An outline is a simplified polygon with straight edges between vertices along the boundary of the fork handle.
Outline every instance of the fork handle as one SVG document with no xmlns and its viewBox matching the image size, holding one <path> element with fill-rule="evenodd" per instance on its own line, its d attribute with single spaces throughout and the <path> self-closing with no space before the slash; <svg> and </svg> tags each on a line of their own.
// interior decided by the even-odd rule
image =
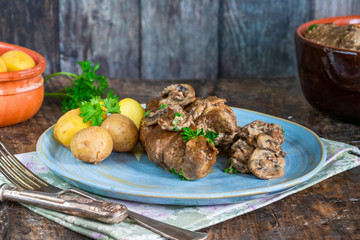
<svg viewBox="0 0 360 240">
<path fill-rule="evenodd" d="M 26 204 L 33 205 L 52 210 L 69 214 L 100 221 L 107 223 L 116 223 L 120 222 L 128 216 L 140 225 L 159 234 L 167 239 L 178 240 L 205 240 L 209 236 L 205 233 L 191 231 L 167 224 L 147 217 L 128 210 L 124 205 L 111 202 L 107 202 L 89 195 L 89 197 L 62 195 L 14 188 L 5 183 L 5 184 L 0 185 L 0 201 L 13 201 Z"/>
<path fill-rule="evenodd" d="M 61 195 L 59 196 L 55 194 L 33 191 L 14 188 L 5 183 L 0 186 L 0 201 L 5 201 L 5 200 L 28 204 L 60 212 L 100 221 L 107 223 L 119 223 L 127 217 L 127 209 L 124 205 L 100 200 L 89 199 L 85 197 L 69 195 Z"/>
</svg>

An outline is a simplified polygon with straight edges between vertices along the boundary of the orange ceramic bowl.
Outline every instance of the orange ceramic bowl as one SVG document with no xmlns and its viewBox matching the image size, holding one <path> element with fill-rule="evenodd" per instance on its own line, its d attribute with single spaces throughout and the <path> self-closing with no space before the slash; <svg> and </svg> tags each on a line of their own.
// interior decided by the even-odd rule
<svg viewBox="0 0 360 240">
<path fill-rule="evenodd" d="M 354 122 L 360 122 L 360 51 L 356 51 L 331 47 L 316 43 L 304 38 L 303 34 L 312 24 L 329 23 L 334 23 L 338 25 L 360 24 L 360 16 L 341 16 L 337 17 L 327 18 L 314 20 L 301 25 L 296 29 L 295 36 L 295 41 L 298 71 L 300 82 L 304 96 L 311 105 L 320 111 L 341 119 Z"/>
<path fill-rule="evenodd" d="M 46 66 L 46 59 L 38 53 L 26 48 L 11 44 L 0 42 L 0 55 L 11 50 L 19 50 L 23 51 L 29 55 L 34 59 L 36 66 L 32 68 L 20 71 L 0 73 L 0 127 L 7 126 L 22 122 L 34 116 L 38 111 L 43 101 L 44 95 L 44 80 L 42 76 Z"/>
</svg>

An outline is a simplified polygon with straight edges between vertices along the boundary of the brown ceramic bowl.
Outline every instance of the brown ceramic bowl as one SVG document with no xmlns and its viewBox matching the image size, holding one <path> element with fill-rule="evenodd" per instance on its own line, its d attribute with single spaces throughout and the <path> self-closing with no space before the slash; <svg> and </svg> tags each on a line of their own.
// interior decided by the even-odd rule
<svg viewBox="0 0 360 240">
<path fill-rule="evenodd" d="M 22 122 L 30 118 L 36 114 L 42 104 L 44 96 L 44 90 L 42 73 L 44 72 L 46 65 L 46 59 L 38 53 L 26 48 L 11 44 L 0 42 L 0 55 L 11 50 L 19 50 L 23 51 L 29 55 L 34 59 L 36 66 L 32 68 L 20 71 L 0 73 L 0 127 L 7 126 Z"/>
<path fill-rule="evenodd" d="M 349 50 L 336 48 L 318 44 L 304 38 L 303 34 L 312 24 L 327 23 L 333 22 L 338 25 L 360 24 L 360 16 L 343 16 L 320 19 L 308 22 L 301 25 L 296 29 L 295 36 L 295 40 L 297 63 L 300 82 L 304 96 L 312 106 L 321 111 L 345 120 L 360 122 L 360 52 Z"/>
</svg>

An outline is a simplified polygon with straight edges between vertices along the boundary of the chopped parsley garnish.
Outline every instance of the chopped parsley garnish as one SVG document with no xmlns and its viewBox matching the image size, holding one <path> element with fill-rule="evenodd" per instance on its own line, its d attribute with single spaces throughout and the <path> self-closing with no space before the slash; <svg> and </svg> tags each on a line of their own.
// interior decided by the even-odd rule
<svg viewBox="0 0 360 240">
<path fill-rule="evenodd" d="M 91 121 L 92 126 L 100 126 L 104 118 L 103 116 L 109 113 L 121 113 L 118 98 L 113 96 L 110 94 L 108 94 L 107 98 L 106 98 L 102 100 L 99 96 L 91 98 L 90 101 L 84 102 L 82 102 L 82 104 L 80 108 L 81 113 L 79 115 L 84 118 L 83 121 L 84 123 L 90 121 Z"/>
<path fill-rule="evenodd" d="M 175 131 L 179 131 L 179 127 L 177 125 L 178 121 L 183 117 L 183 113 L 181 113 L 175 112 L 175 115 L 173 121 L 172 119 L 173 130 Z"/>
<path fill-rule="evenodd" d="M 206 141 L 211 143 L 214 145 L 215 145 L 215 141 L 214 143 L 215 138 L 219 135 L 218 133 L 207 130 L 206 134 L 204 134 L 203 128 L 199 129 L 193 130 L 189 127 L 184 127 L 182 130 L 184 131 L 180 133 L 181 136 L 185 142 L 189 141 L 192 138 L 198 140 L 198 137 L 202 136 L 207 139 L 206 140 Z"/>
<path fill-rule="evenodd" d="M 149 114 L 153 111 L 149 110 L 147 111 L 146 111 L 143 117 L 145 117 L 149 115 Z M 167 105 L 163 103 L 158 109 L 166 108 L 167 106 Z"/>
<path fill-rule="evenodd" d="M 159 108 L 160 109 L 168 107 L 167 106 L 164 102 Z"/>
<path fill-rule="evenodd" d="M 150 110 L 148 111 L 146 111 L 144 115 L 144 117 L 148 116 L 151 112 Z"/>
<path fill-rule="evenodd" d="M 234 169 L 234 168 L 231 163 L 230 159 L 229 158 L 227 162 L 231 165 L 229 167 L 224 169 L 223 172 L 227 173 L 228 174 L 234 174 L 238 173 L 238 171 Z"/>
<path fill-rule="evenodd" d="M 315 24 L 311 25 L 308 29 L 308 31 L 311 31 L 318 26 L 316 25 L 318 24 Z"/>
<path fill-rule="evenodd" d="M 176 175 L 180 177 L 179 178 L 183 181 L 186 180 L 184 181 L 188 181 L 190 180 L 186 178 L 183 174 L 183 169 L 181 169 L 180 173 L 178 172 L 173 168 L 171 168 L 171 172 Z"/>
</svg>

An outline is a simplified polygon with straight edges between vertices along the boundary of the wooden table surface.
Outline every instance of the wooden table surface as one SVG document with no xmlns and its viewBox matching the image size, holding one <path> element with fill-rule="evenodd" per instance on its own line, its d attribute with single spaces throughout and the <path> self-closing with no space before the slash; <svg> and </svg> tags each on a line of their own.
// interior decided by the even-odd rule
<svg viewBox="0 0 360 240">
<path fill-rule="evenodd" d="M 360 168 L 354 168 L 279 201 L 257 210 L 204 229 L 209 235 L 209 239 L 360 239 Z M 192 84 L 198 96 L 215 95 L 219 97 L 226 98 L 229 105 L 253 110 L 269 114 L 296 122 L 311 129 L 321 137 L 347 143 L 360 147 L 360 124 L 349 123 L 331 118 L 319 112 L 310 106 L 303 97 L 297 78 L 276 78 L 274 79 L 222 79 L 214 81 L 146 81 L 110 79 L 110 86 L 120 98 L 131 97 L 140 102 L 146 102 L 149 98 L 157 97 L 162 89 L 169 84 L 182 82 Z M 27 209 L 16 203 L 6 202 L 0 204 L 0 233 L 3 239 L 87 239 L 87 238 L 57 224 Z M 52 99 L 45 98 L 40 111 L 31 119 L 17 125 L 0 128 L 0 141 L 4 142 L 14 154 L 35 151 L 37 138 L 49 127 L 54 124 L 61 115 L 60 102 Z M 60 89 L 69 82 L 65 79 L 52 80 L 45 85 L 45 91 L 50 92 Z"/>
</svg>

